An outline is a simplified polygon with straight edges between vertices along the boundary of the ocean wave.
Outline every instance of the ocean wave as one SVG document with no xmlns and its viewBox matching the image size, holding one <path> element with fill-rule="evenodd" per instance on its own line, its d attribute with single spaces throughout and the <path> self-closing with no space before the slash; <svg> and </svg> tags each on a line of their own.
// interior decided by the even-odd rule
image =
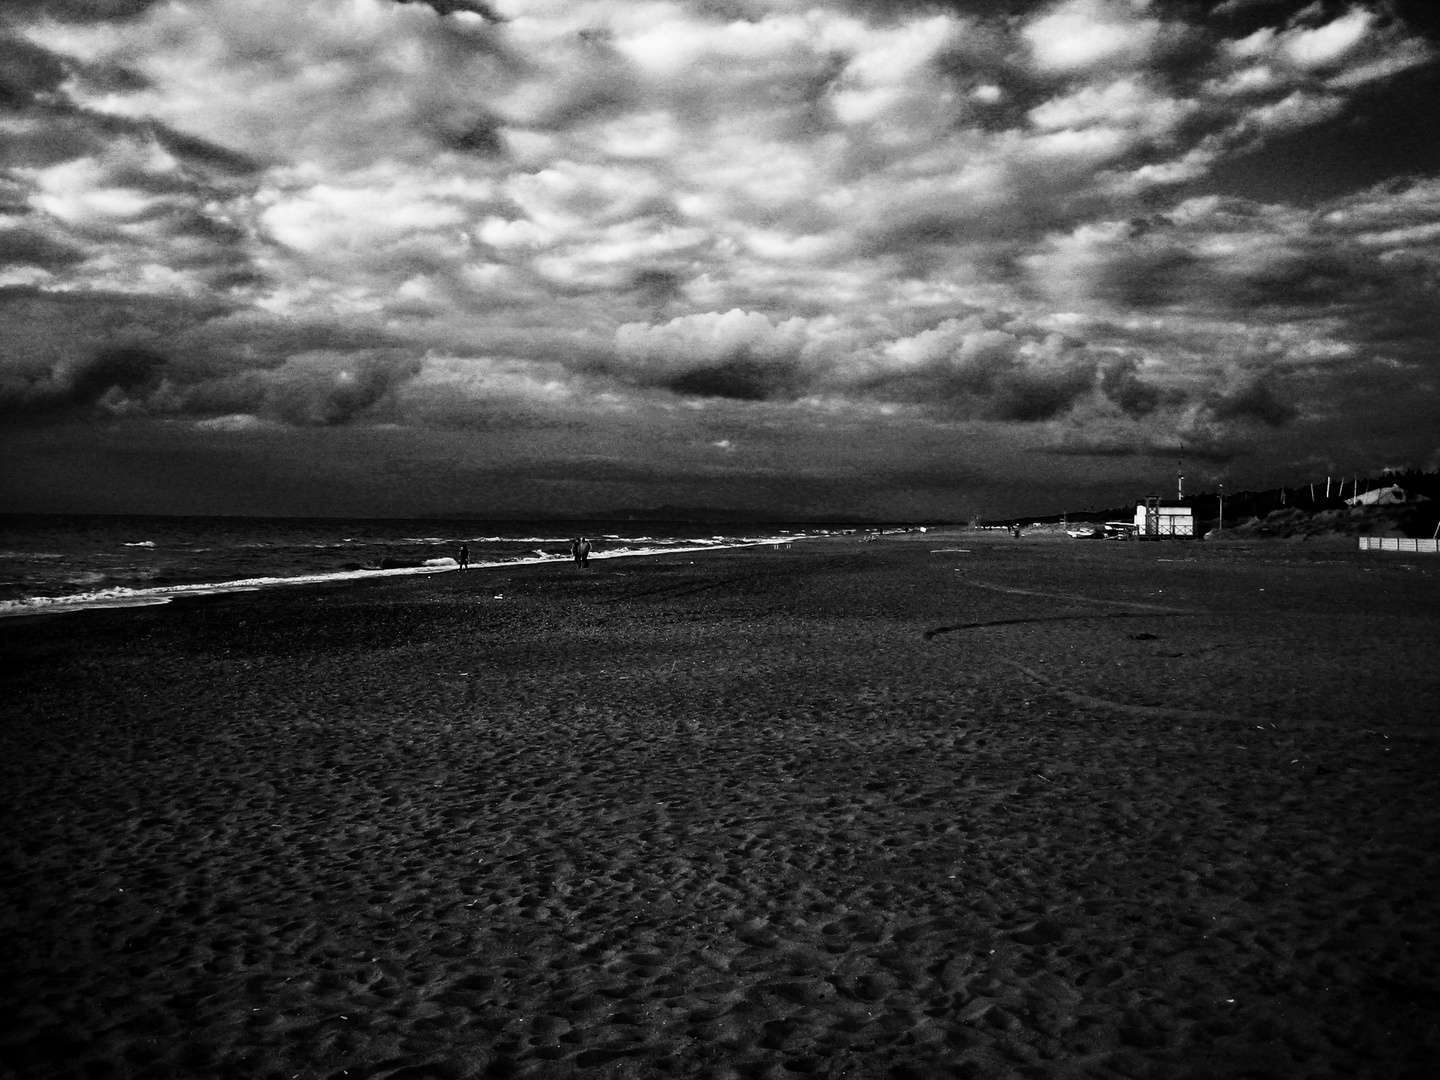
<svg viewBox="0 0 1440 1080">
<path fill-rule="evenodd" d="M 386 569 L 355 569 L 290 576 L 263 576 L 226 581 L 139 587 L 120 586 L 61 596 L 39 596 L 0 601 L 0 618 L 44 614 L 55 614 L 104 608 L 154 606 L 189 597 L 256 591 L 278 587 L 372 580 L 378 578 L 455 572 L 459 565 L 453 557 L 426 559 L 424 565 Z M 715 550 L 716 544 L 697 541 L 686 547 L 654 546 L 592 552 L 591 560 Z M 568 554 L 542 554 L 508 559 L 471 562 L 471 570 L 568 561 Z M 794 542 L 798 536 L 732 539 L 725 547 L 741 547 Z"/>
<path fill-rule="evenodd" d="M 180 598 L 255 591 L 268 588 L 447 572 L 457 568 L 454 559 L 429 561 L 439 564 L 386 570 L 352 570 L 284 577 L 260 577 L 220 582 L 158 586 L 143 588 L 117 587 L 57 597 L 33 597 L 0 602 L 0 617 L 68 612 L 107 607 L 150 606 L 167 603 Z"/>
</svg>

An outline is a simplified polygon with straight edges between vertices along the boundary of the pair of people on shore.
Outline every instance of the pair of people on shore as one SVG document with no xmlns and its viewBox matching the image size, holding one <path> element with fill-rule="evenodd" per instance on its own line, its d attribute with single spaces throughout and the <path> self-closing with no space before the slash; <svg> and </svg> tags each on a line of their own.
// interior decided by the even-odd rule
<svg viewBox="0 0 1440 1080">
<path fill-rule="evenodd" d="M 571 553 L 577 567 L 582 568 L 587 567 L 591 546 L 587 538 L 580 536 L 572 544 Z M 470 560 L 470 555 L 468 545 L 462 544 L 459 549 L 457 559 L 459 569 L 464 570 L 468 568 Z"/>
</svg>

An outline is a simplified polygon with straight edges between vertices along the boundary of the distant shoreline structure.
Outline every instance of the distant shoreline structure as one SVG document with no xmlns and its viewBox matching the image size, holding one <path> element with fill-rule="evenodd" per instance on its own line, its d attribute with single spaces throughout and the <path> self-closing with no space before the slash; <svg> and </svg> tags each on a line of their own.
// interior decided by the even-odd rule
<svg viewBox="0 0 1440 1080">
<path fill-rule="evenodd" d="M 1385 472 L 1373 478 L 1347 476 L 1321 482 L 1256 490 L 1202 491 L 1180 497 L 1162 497 L 1163 504 L 1190 508 L 1197 538 L 1219 527 L 1248 529 L 1254 535 L 1298 536 L 1330 534 L 1353 535 L 1376 528 L 1429 538 L 1440 519 L 1440 471 Z M 1146 491 L 1122 505 L 1063 509 L 1058 512 L 985 519 L 973 523 L 991 529 L 1055 526 L 1134 520 L 1137 506 L 1156 493 Z"/>
</svg>

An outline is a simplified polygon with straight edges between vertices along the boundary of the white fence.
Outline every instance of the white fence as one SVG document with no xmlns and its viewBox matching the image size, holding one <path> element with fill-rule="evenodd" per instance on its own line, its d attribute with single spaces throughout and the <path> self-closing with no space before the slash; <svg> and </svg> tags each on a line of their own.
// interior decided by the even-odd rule
<svg viewBox="0 0 1440 1080">
<path fill-rule="evenodd" d="M 1359 540 L 1359 547 L 1362 551 L 1371 550 L 1428 553 L 1440 553 L 1440 540 L 1434 539 L 1399 538 L 1393 537 L 1373 537 L 1361 536 Z"/>
</svg>

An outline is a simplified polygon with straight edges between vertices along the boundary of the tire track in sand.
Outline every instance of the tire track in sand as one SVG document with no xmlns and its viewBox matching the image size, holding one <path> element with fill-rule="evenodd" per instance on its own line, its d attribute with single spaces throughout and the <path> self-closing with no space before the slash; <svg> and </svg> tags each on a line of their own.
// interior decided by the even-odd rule
<svg viewBox="0 0 1440 1080">
<path fill-rule="evenodd" d="M 676 599 L 765 578 L 794 577 L 794 568 L 786 567 L 732 575 L 701 582 L 686 581 L 666 584 L 656 588 L 624 593 L 598 601 L 604 605 L 639 600 Z M 818 572 L 842 569 L 855 565 L 857 561 L 853 556 L 842 555 L 833 557 L 817 564 L 811 572 Z"/>
<path fill-rule="evenodd" d="M 1064 689 L 1019 662 L 1005 658 L 998 658 L 1001 662 L 1017 669 L 1037 684 L 1077 705 L 1102 708 L 1130 715 L 1151 718 L 1189 720 L 1207 720 L 1259 724 L 1261 720 L 1236 714 L 1158 706 L 1148 706 L 1128 704 Z"/>
<path fill-rule="evenodd" d="M 965 584 L 1011 594 L 1024 595 L 1053 599 L 1061 599 L 1089 603 L 1107 604 L 1127 607 L 1151 612 L 1175 614 L 1197 614 L 1189 609 L 1131 601 L 1080 595 L 1032 590 L 1000 585 L 963 578 Z"/>
<path fill-rule="evenodd" d="M 1119 619 L 1152 618 L 1156 617 L 1156 613 L 1125 612 L 1119 613 L 1085 614 L 1027 617 L 982 621 L 938 627 L 923 632 L 924 640 L 931 640 L 936 636 L 961 630 L 998 626 L 1035 623 L 1046 623 L 1064 621 L 1086 621 L 1100 619 Z M 1172 617 L 1179 617 L 1180 613 L 1170 613 Z"/>
<path fill-rule="evenodd" d="M 966 580 L 967 584 L 1000 592 L 1089 603 L 1110 604 L 1138 609 L 1134 612 L 1056 616 L 1041 616 L 989 621 L 935 628 L 924 632 L 924 638 L 929 641 L 939 634 L 978 627 L 1024 623 L 1095 619 L 1137 618 L 1164 615 L 1175 617 L 1200 615 L 1204 613 L 1175 607 L 1139 602 L 1024 589 L 971 580 Z M 1001 662 L 1017 669 L 1037 684 L 1076 705 L 1100 708 L 1135 716 L 1166 719 L 1235 721 L 1257 723 L 1254 719 L 1234 714 L 1156 706 L 1133 705 L 1065 689 L 1016 661 L 999 657 Z"/>
</svg>

